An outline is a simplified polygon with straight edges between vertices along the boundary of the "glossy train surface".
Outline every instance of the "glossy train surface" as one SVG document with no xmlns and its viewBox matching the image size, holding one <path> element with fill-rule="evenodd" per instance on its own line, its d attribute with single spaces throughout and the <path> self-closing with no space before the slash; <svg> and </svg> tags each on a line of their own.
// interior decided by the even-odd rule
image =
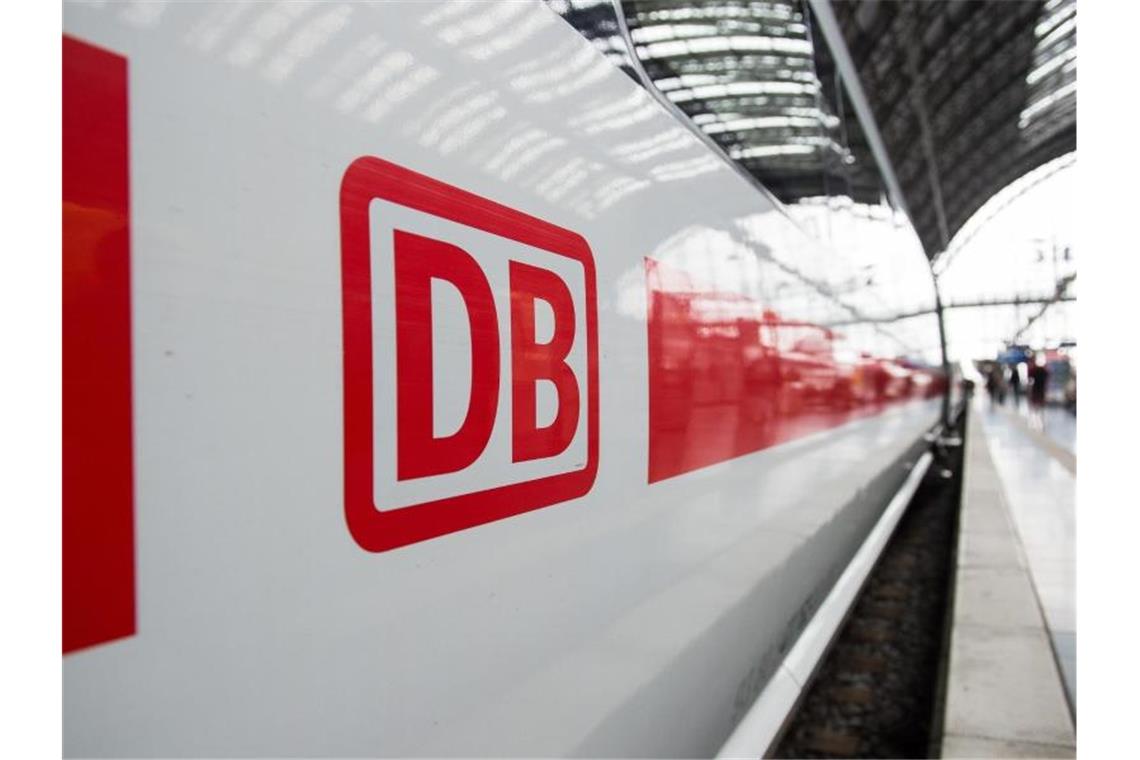
<svg viewBox="0 0 1140 760">
<path fill-rule="evenodd" d="M 64 751 L 69 755 L 477 755 L 710 756 L 725 742 L 913 466 L 939 416 L 946 380 L 929 366 L 939 341 L 934 321 L 904 339 L 858 317 L 835 284 L 856 281 L 888 301 L 901 280 L 916 303 L 933 304 L 934 289 L 917 247 L 859 252 L 819 242 L 543 3 L 66 4 L 64 12 L 64 279 L 65 319 Z"/>
</svg>

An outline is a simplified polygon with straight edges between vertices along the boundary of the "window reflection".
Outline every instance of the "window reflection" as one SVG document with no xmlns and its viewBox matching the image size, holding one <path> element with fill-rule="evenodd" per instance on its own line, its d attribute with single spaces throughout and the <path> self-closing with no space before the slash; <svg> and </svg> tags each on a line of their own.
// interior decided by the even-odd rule
<svg viewBox="0 0 1140 760">
<path fill-rule="evenodd" d="M 655 85 L 729 155 L 786 204 L 828 195 L 827 173 L 844 161 L 845 147 L 833 136 L 839 121 L 825 100 L 814 60 L 817 51 L 805 5 L 795 0 L 773 0 L 769 2 L 666 2 L 662 0 L 631 0 L 623 3 L 637 56 Z"/>
<path fill-rule="evenodd" d="M 776 290 L 770 298 L 740 294 L 739 286 L 750 279 L 744 261 L 754 262 L 751 271 L 767 282 L 791 280 L 755 271 L 763 265 L 753 259 L 725 257 L 704 272 L 677 268 L 653 258 L 646 259 L 649 378 L 649 482 L 655 482 L 788 441 L 861 417 L 880 413 L 889 406 L 933 399 L 946 389 L 940 372 L 904 357 L 893 357 L 892 345 L 881 346 L 892 353 L 875 355 L 868 350 L 875 342 L 812 322 L 783 316 L 782 308 L 796 309 L 799 299 L 795 293 Z M 736 270 L 727 290 L 716 286 L 717 269 Z"/>
</svg>

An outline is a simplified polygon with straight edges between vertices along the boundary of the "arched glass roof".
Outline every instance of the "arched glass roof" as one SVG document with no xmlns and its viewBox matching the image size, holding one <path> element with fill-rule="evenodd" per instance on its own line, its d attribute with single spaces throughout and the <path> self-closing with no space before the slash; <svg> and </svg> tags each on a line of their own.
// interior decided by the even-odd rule
<svg viewBox="0 0 1140 760">
<path fill-rule="evenodd" d="M 636 80 L 642 75 L 736 162 L 786 204 L 838 196 L 874 206 L 886 198 L 908 214 L 929 258 L 939 256 L 965 222 L 996 192 L 1033 169 L 1076 149 L 1076 0 L 903 0 L 898 2 L 806 0 L 546 0 Z"/>
<path fill-rule="evenodd" d="M 897 175 L 910 215 L 929 257 L 940 254 L 964 223 L 996 192 L 1033 169 L 1076 148 L 1076 0 L 941 0 L 933 2 L 847 2 L 831 4 Z"/>
</svg>

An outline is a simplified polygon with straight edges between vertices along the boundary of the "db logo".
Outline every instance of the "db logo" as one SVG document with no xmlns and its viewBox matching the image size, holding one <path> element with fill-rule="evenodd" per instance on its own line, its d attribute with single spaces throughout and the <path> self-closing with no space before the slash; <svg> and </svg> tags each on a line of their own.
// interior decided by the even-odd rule
<svg viewBox="0 0 1140 760">
<path fill-rule="evenodd" d="M 595 274 L 591 251 L 582 236 L 475 195 L 376 158 L 363 157 L 350 164 L 340 185 L 343 296 L 346 520 L 354 539 L 368 551 L 383 551 L 583 496 L 593 485 L 598 459 L 598 377 Z"/>
</svg>

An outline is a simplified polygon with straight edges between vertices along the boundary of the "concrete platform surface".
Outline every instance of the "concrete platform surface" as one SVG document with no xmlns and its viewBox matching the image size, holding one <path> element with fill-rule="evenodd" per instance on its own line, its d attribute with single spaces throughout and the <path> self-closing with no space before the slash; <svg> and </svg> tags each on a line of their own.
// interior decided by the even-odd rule
<svg viewBox="0 0 1140 760">
<path fill-rule="evenodd" d="M 1044 615 L 1052 646 L 1059 662 L 1070 708 L 1076 704 L 1076 600 L 1075 427 L 1075 418 L 1066 410 L 1054 407 L 1032 410 L 1024 405 L 1011 410 L 1000 409 L 979 415 L 1015 531 L 1023 550 L 1036 594 Z"/>
<path fill-rule="evenodd" d="M 979 405 L 972 410 L 967 433 L 954 608 L 942 744 L 942 757 L 1075 757 L 1075 729 L 1042 599 L 1030 568 L 1029 552 L 1006 489 L 1015 488 L 1018 497 L 1045 498 L 1032 468 L 1018 481 L 1016 469 L 1037 455 L 1052 459 L 1045 448 L 1026 438 L 1004 411 L 986 409 Z M 1073 542 L 1072 532 L 1063 537 L 1064 523 L 1030 515 L 1029 534 L 1037 544 L 1048 538 Z M 1044 569 L 1056 570 L 1055 562 L 1072 558 L 1072 552 L 1038 546 Z M 999 458 L 1023 456 L 1025 446 L 1036 452 L 1005 468 Z M 1053 600 L 1058 623 L 1066 623 L 1064 603 Z M 1071 628 L 1059 633 L 1075 635 L 1075 620 Z M 1001 453 L 991 452 L 991 440 Z M 1056 467 L 1070 477 L 1063 466 Z"/>
</svg>

